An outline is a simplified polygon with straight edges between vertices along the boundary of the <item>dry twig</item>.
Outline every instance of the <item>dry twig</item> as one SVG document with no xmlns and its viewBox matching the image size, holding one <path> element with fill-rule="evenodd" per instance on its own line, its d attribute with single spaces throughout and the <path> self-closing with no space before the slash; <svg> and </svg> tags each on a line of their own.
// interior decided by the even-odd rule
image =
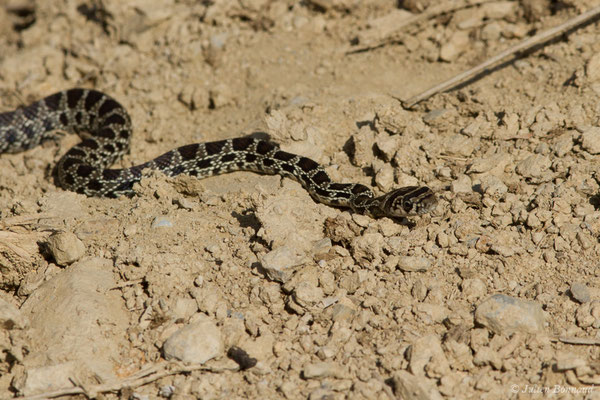
<svg viewBox="0 0 600 400">
<path fill-rule="evenodd" d="M 568 337 L 559 337 L 551 339 L 553 341 L 557 341 L 568 344 L 579 345 L 591 345 L 595 346 L 600 345 L 600 339 L 592 338 L 588 338 Z"/>
<path fill-rule="evenodd" d="M 95 398 L 100 393 L 117 392 L 126 388 L 134 388 L 139 387 L 167 376 L 200 370 L 218 373 L 228 370 L 237 370 L 237 365 L 235 368 L 221 367 L 212 367 L 204 365 L 184 365 L 180 363 L 161 362 L 144 369 L 124 379 L 108 383 L 96 385 L 88 385 L 84 386 L 80 384 L 77 386 L 50 391 L 30 396 L 20 397 L 19 400 L 40 400 L 70 395 L 82 394 L 89 398 Z"/>
<path fill-rule="evenodd" d="M 418 23 L 422 21 L 429 20 L 441 15 L 451 13 L 463 9 L 479 5 L 484 3 L 496 1 L 496 0 L 456 0 L 452 1 L 447 1 L 440 4 L 431 6 L 422 12 L 396 22 L 390 31 L 384 29 L 384 33 L 380 35 L 376 28 L 362 32 L 359 36 L 359 40 L 360 47 L 348 51 L 348 53 L 357 53 L 380 47 L 395 41 L 397 34 L 407 27 Z"/>
<path fill-rule="evenodd" d="M 405 108 L 409 108 L 439 92 L 444 91 L 460 84 L 470 79 L 497 64 L 501 61 L 509 56 L 514 55 L 518 58 L 518 54 L 550 40 L 595 18 L 600 17 L 600 6 L 591 9 L 571 19 L 560 25 L 524 40 L 495 56 L 478 65 L 451 78 L 407 100 L 402 102 Z"/>
</svg>

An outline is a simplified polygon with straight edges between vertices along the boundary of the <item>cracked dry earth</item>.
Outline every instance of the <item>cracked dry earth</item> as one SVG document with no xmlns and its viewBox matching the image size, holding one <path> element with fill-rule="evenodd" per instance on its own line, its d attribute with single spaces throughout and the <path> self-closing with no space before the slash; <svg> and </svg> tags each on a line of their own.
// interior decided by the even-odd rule
<svg viewBox="0 0 600 400">
<path fill-rule="evenodd" d="M 403 22 L 436 6 L 432 1 L 274 0 L 200 1 L 185 0 L 71 1 L 6 0 L 0 3 L 0 112 L 10 110 L 62 89 L 78 86 L 100 89 L 118 99 L 131 113 L 134 125 L 132 150 L 119 165 L 136 165 L 180 145 L 264 132 L 285 150 L 318 160 L 336 181 L 363 183 L 381 193 L 403 185 L 426 184 L 438 194 L 439 204 L 432 214 L 405 221 L 377 220 L 315 203 L 299 184 L 288 179 L 239 172 L 203 180 L 147 174 L 132 198 L 95 199 L 63 191 L 52 184 L 53 165 L 79 138 L 65 134 L 21 154 L 0 154 L 0 397 L 63 395 L 135 399 L 244 398 L 377 399 L 478 398 L 599 398 L 600 374 L 599 184 L 600 174 L 600 28 L 593 22 L 456 90 L 436 96 L 407 111 L 399 102 L 496 54 L 532 34 L 548 29 L 594 6 L 590 0 L 482 1 L 401 27 Z"/>
</svg>

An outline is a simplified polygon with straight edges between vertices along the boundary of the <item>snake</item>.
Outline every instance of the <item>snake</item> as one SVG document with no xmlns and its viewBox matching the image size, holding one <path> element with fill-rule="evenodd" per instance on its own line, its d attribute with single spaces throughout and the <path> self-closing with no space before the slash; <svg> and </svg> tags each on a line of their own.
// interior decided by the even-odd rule
<svg viewBox="0 0 600 400">
<path fill-rule="evenodd" d="M 30 149 L 55 136 L 56 131 L 78 134 L 82 140 L 61 157 L 56 166 L 58 185 L 67 190 L 94 197 L 134 196 L 134 185 L 142 179 L 144 170 L 158 170 L 170 177 L 185 174 L 200 178 L 236 171 L 250 171 L 261 174 L 278 175 L 297 180 L 316 202 L 331 206 L 351 209 L 356 213 L 367 215 L 374 218 L 387 217 L 404 217 L 429 213 L 436 207 L 437 199 L 432 190 L 426 186 L 409 186 L 398 188 L 377 197 L 369 187 L 358 183 L 337 183 L 332 180 L 323 166 L 309 158 L 283 151 L 278 144 L 271 141 L 247 136 L 181 146 L 144 163 L 126 168 L 109 168 L 130 151 L 130 141 L 133 131 L 130 115 L 120 103 L 109 95 L 97 90 L 82 88 L 72 88 L 49 95 L 26 106 L 0 113 L 0 153 L 16 153 Z"/>
</svg>

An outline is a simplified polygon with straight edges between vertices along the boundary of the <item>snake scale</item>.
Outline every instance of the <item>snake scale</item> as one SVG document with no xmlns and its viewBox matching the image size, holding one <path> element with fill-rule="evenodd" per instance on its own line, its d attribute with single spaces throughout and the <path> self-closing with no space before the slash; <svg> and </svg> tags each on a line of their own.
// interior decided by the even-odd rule
<svg viewBox="0 0 600 400">
<path fill-rule="evenodd" d="M 57 164 L 58 183 L 65 189 L 90 196 L 111 197 L 133 194 L 133 185 L 140 180 L 144 169 L 158 170 L 169 176 L 175 176 L 183 173 L 200 178 L 235 171 L 249 171 L 272 175 L 277 174 L 294 179 L 308 191 L 315 201 L 333 206 L 350 208 L 355 212 L 375 217 L 401 217 L 428 213 L 437 205 L 436 197 L 428 187 L 410 186 L 397 189 L 378 197 L 366 186 L 356 183 L 334 183 L 322 166 L 309 158 L 282 151 L 275 143 L 250 137 L 242 137 L 179 147 L 143 164 L 121 169 L 108 168 L 129 151 L 132 128 L 131 119 L 125 108 L 113 98 L 101 92 L 89 89 L 74 88 L 50 95 L 27 106 L 0 114 L 0 153 L 15 153 L 34 147 L 44 140 L 52 137 L 54 131 L 61 130 L 80 134 L 82 141 L 67 151 Z"/>
</svg>

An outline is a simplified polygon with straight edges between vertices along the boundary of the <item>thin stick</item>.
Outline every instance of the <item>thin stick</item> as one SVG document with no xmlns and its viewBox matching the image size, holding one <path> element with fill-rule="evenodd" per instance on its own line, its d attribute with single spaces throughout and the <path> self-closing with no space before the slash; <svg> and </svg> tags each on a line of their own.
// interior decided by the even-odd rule
<svg viewBox="0 0 600 400">
<path fill-rule="evenodd" d="M 560 25 L 522 41 L 518 44 L 506 50 L 471 69 L 457 75 L 452 78 L 433 87 L 418 95 L 414 96 L 403 102 L 404 107 L 409 108 L 439 92 L 444 91 L 461 83 L 475 76 L 510 55 L 515 54 L 556 37 L 563 33 L 600 15 L 600 5 L 578 16 L 571 19 Z"/>
<path fill-rule="evenodd" d="M 373 38 L 373 36 L 379 33 L 376 29 L 367 30 L 358 35 L 360 47 L 348 51 L 349 54 L 367 51 L 367 50 L 380 47 L 392 41 L 391 37 L 395 35 L 406 27 L 420 22 L 426 20 L 434 18 L 440 15 L 454 12 L 463 9 L 477 6 L 485 3 L 497 1 L 498 0 L 474 0 L 468 1 L 460 0 L 456 0 L 451 2 L 447 2 L 437 5 L 432 5 L 420 13 L 399 21 L 394 25 L 393 30 L 384 33 L 382 37 Z"/>
<path fill-rule="evenodd" d="M 124 388 L 136 388 L 170 375 L 201 370 L 217 373 L 229 370 L 237 370 L 237 365 L 235 368 L 221 367 L 211 367 L 204 365 L 186 365 L 175 363 L 163 362 L 144 369 L 129 377 L 119 381 L 99 385 L 77 386 L 51 391 L 34 395 L 16 398 L 19 400 L 40 400 L 59 397 L 69 395 L 82 394 L 89 398 L 95 398 L 99 393 L 116 392 Z"/>
<path fill-rule="evenodd" d="M 550 340 L 555 341 L 559 341 L 563 343 L 577 345 L 591 345 L 595 346 L 600 345 L 600 339 L 592 338 L 588 338 L 568 337 L 557 337 Z"/>
</svg>

